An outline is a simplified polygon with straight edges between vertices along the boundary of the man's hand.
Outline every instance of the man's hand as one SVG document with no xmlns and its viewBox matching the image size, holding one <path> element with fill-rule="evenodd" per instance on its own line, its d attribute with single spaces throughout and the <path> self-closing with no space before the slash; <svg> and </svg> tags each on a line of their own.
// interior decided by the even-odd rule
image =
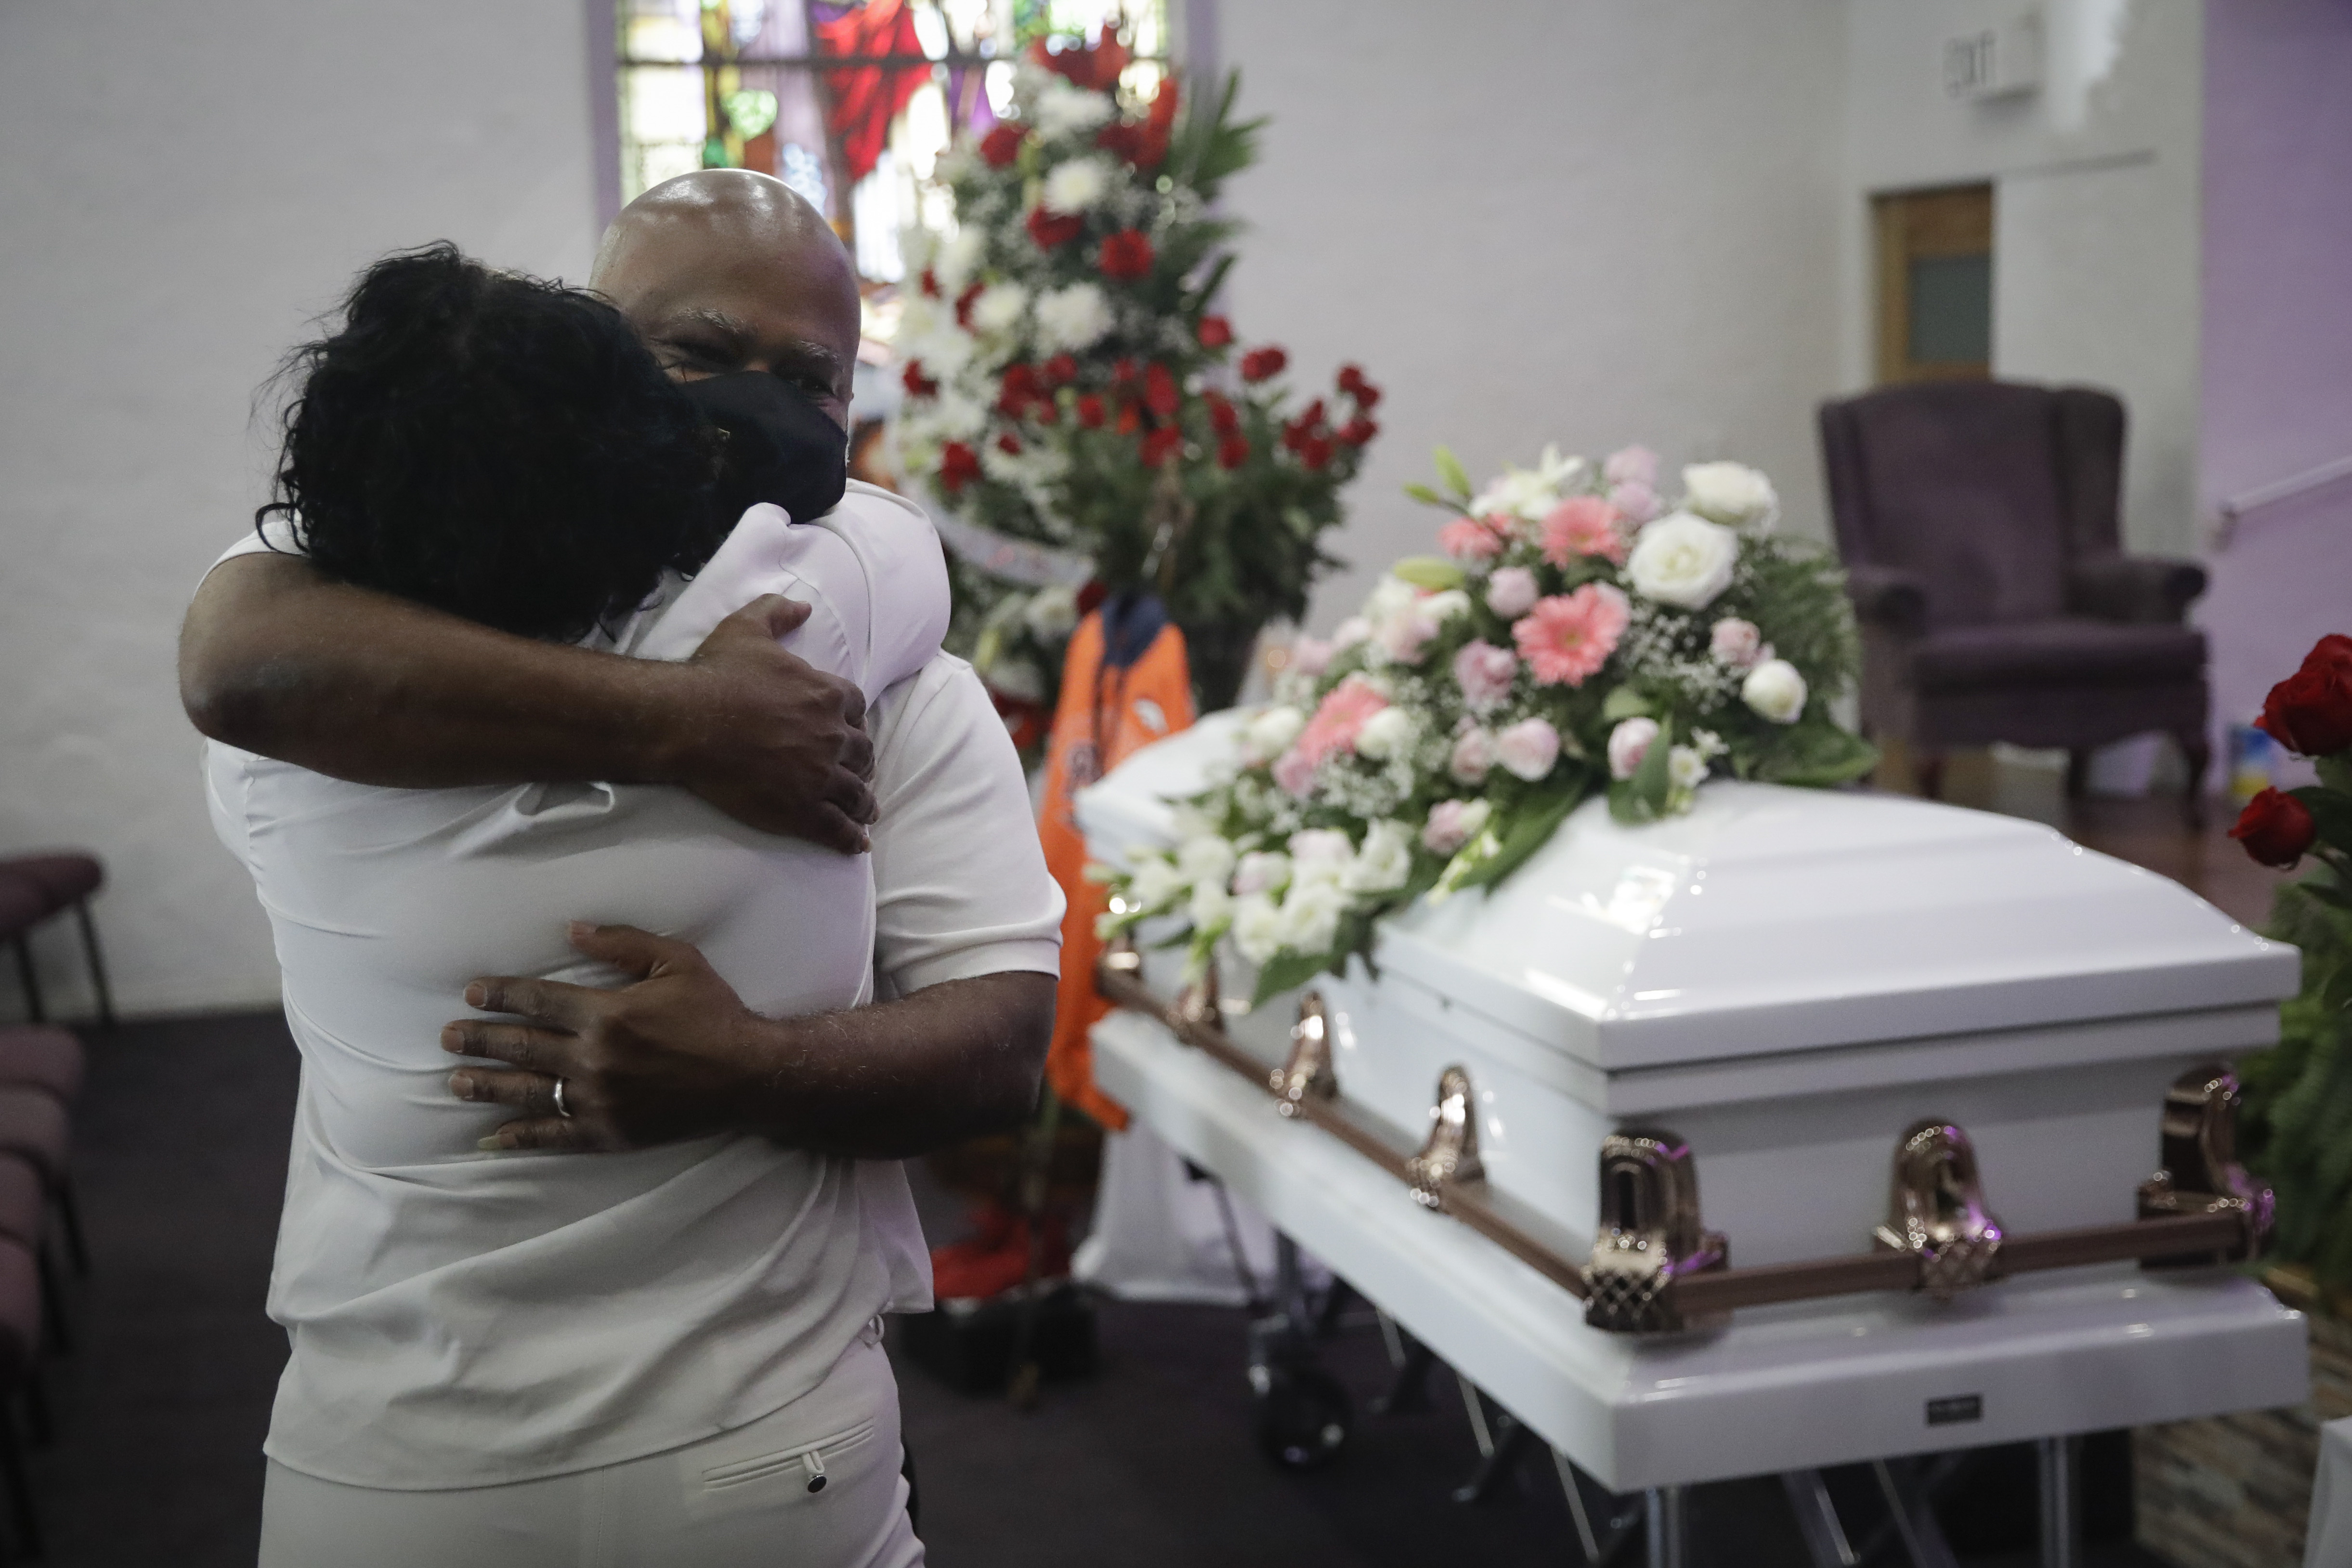
<svg viewBox="0 0 2352 1568">
<path fill-rule="evenodd" d="M 573 925 L 573 948 L 635 976 L 635 984 L 609 990 L 528 979 L 486 978 L 467 986 L 467 1005 L 521 1020 L 460 1019 L 444 1028 L 442 1047 L 457 1056 L 497 1058 L 509 1068 L 467 1065 L 452 1073 L 449 1088 L 461 1100 L 515 1107 L 522 1115 L 501 1127 L 484 1147 L 575 1151 L 614 1150 L 726 1131 L 760 1133 L 794 1149 L 865 1158 L 903 1158 L 1017 1124 L 1033 1108 L 1053 1026 L 1055 977 L 1024 971 L 989 973 L 934 985 L 901 1000 L 805 1018 L 769 1019 L 751 1013 L 693 947 L 630 927 Z M 567 1117 L 556 1112 L 554 1095 L 560 1079 Z"/>
<path fill-rule="evenodd" d="M 813 667 L 778 646 L 777 638 L 805 621 L 810 606 L 772 594 L 761 597 L 718 624 L 688 663 L 704 678 L 698 702 L 681 717 L 669 771 L 682 785 L 749 826 L 803 838 L 854 855 L 868 847 L 863 826 L 875 821 L 872 743 L 864 728 L 865 700 L 856 685 Z"/>
</svg>

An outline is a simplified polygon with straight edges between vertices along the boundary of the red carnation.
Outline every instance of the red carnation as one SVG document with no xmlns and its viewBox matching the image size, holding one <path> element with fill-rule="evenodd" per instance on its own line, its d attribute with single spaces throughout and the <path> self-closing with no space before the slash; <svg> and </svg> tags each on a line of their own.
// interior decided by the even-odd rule
<svg viewBox="0 0 2352 1568">
<path fill-rule="evenodd" d="M 973 303 L 982 290 L 982 284 L 975 282 L 967 286 L 958 296 L 954 305 L 954 314 L 959 326 L 967 331 L 971 330 L 971 313 Z"/>
<path fill-rule="evenodd" d="M 908 395 L 914 397 L 928 397 L 937 395 L 938 383 L 924 374 L 920 362 L 916 360 L 908 362 L 902 374 L 902 383 Z"/>
<path fill-rule="evenodd" d="M 1203 397 L 1213 428 L 1222 437 L 1232 437 L 1238 430 L 1239 416 L 1230 400 L 1221 393 L 1210 390 Z"/>
<path fill-rule="evenodd" d="M 982 470 L 977 455 L 971 447 L 962 443 L 950 441 L 943 445 L 940 455 L 940 479 L 951 496 L 959 493 L 963 486 L 982 478 Z"/>
<path fill-rule="evenodd" d="M 1130 229 L 1109 235 L 1101 245 L 1099 268 L 1106 277 L 1120 281 L 1136 281 L 1149 275 L 1154 260 L 1154 251 L 1148 238 L 1140 231 Z"/>
<path fill-rule="evenodd" d="M 1088 393 L 1077 396 L 1076 407 L 1076 416 L 1081 426 L 1088 429 L 1099 428 L 1105 421 L 1105 408 L 1103 401 L 1098 395 Z"/>
<path fill-rule="evenodd" d="M 1173 426 L 1163 426 L 1150 431 L 1144 436 L 1141 446 L 1142 461 L 1146 467 L 1158 468 L 1177 451 L 1182 440 L 1181 432 Z"/>
<path fill-rule="evenodd" d="M 2319 639 L 2296 673 L 2272 688 L 2256 724 L 2292 752 L 2313 757 L 2328 756 L 2352 746 L 2352 638 L 2333 635 Z"/>
<path fill-rule="evenodd" d="M 940 290 L 933 269 L 926 267 L 921 273 L 919 280 L 921 292 L 928 297 L 940 298 Z"/>
<path fill-rule="evenodd" d="M 1139 150 L 1133 160 L 1137 167 L 1147 170 L 1158 167 L 1167 156 L 1179 101 L 1178 79 L 1171 76 L 1163 78 L 1157 89 L 1145 124 Z"/>
<path fill-rule="evenodd" d="M 1035 373 L 1028 364 L 1016 363 L 1006 370 L 1002 380 L 997 403 L 998 409 L 1009 416 L 1017 418 L 1023 416 L 1031 403 L 1042 397 Z"/>
<path fill-rule="evenodd" d="M 1015 162 L 1024 137 L 1024 131 L 1021 126 L 1001 122 L 982 138 L 979 148 L 982 157 L 991 167 L 1002 169 L 1009 166 Z"/>
<path fill-rule="evenodd" d="M 1045 362 L 1041 368 L 1041 377 L 1045 386 L 1056 388 L 1067 384 L 1075 379 L 1077 374 L 1077 364 L 1074 357 L 1066 353 L 1057 353 Z"/>
<path fill-rule="evenodd" d="M 1132 384 L 1141 374 L 1140 363 L 1130 356 L 1123 356 L 1114 363 L 1113 373 L 1115 381 L 1122 384 Z"/>
<path fill-rule="evenodd" d="M 1246 382 L 1262 382 L 1280 374 L 1288 364 L 1286 352 L 1279 347 L 1270 346 L 1248 352 L 1244 355 L 1241 365 L 1242 375 Z"/>
<path fill-rule="evenodd" d="M 1368 412 L 1379 404 L 1381 395 L 1381 390 L 1365 377 L 1360 366 L 1351 363 L 1342 367 L 1337 378 L 1339 389 L 1354 400 L 1360 411 Z"/>
<path fill-rule="evenodd" d="M 1250 447 L 1246 439 L 1237 434 L 1226 434 L 1219 443 L 1217 456 L 1220 466 L 1228 470 L 1238 468 L 1246 460 L 1250 453 Z"/>
<path fill-rule="evenodd" d="M 1320 436 L 1307 437 L 1297 449 L 1302 461 L 1309 469 L 1319 470 L 1327 467 L 1334 454 L 1331 440 Z"/>
<path fill-rule="evenodd" d="M 1016 435 L 1011 432 L 1006 432 L 999 436 L 996 444 L 998 448 L 1008 456 L 1017 457 L 1022 453 L 1023 446 Z"/>
<path fill-rule="evenodd" d="M 1205 315 L 1201 318 L 1196 331 L 1198 341 L 1203 349 L 1215 350 L 1228 346 L 1234 341 L 1234 333 L 1228 319 L 1218 315 Z"/>
<path fill-rule="evenodd" d="M 1097 45 L 1066 47 L 1058 52 L 1051 51 L 1043 38 L 1034 42 L 1029 52 L 1033 62 L 1061 76 L 1079 87 L 1105 92 L 1114 89 L 1131 58 L 1130 51 L 1113 36 L 1106 36 Z"/>
<path fill-rule="evenodd" d="M 1375 422 L 1360 416 L 1337 431 L 1338 439 L 1348 446 L 1360 447 L 1369 444 L 1378 434 L 1379 426 Z"/>
<path fill-rule="evenodd" d="M 1026 220 L 1026 227 L 1033 240 L 1041 249 L 1051 250 L 1077 238 L 1084 228 L 1082 219 L 1076 216 L 1055 214 L 1041 205 L 1031 210 Z"/>
<path fill-rule="evenodd" d="M 1164 419 L 1176 413 L 1179 402 L 1179 392 L 1173 377 L 1164 365 L 1155 363 L 1149 366 L 1145 377 L 1145 404 L 1154 415 Z"/>
<path fill-rule="evenodd" d="M 2263 788 L 2247 805 L 2229 836 L 2240 841 L 2251 858 L 2263 864 L 2291 870 L 2316 839 L 2316 827 L 2312 812 L 2300 799 L 2273 788 Z"/>
<path fill-rule="evenodd" d="M 1131 164 L 1138 163 L 1145 147 L 1146 132 L 1142 126 L 1114 121 L 1098 132 L 1096 139 L 1097 147 Z"/>
<path fill-rule="evenodd" d="M 1139 403 L 1131 398 L 1122 401 L 1117 416 L 1116 428 L 1119 435 L 1134 435 L 1142 427 L 1142 410 Z"/>
</svg>

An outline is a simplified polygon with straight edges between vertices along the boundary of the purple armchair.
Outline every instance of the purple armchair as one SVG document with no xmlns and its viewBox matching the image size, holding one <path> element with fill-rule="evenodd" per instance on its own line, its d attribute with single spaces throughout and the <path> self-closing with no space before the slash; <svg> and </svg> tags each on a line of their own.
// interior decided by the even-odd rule
<svg viewBox="0 0 2352 1568">
<path fill-rule="evenodd" d="M 1820 419 L 1832 513 L 1864 643 L 1861 716 L 1865 733 L 1906 742 L 1928 795 L 1938 793 L 1945 751 L 2000 742 L 2070 751 L 2069 793 L 2079 793 L 2089 749 L 2151 730 L 2172 735 L 2189 763 L 2189 818 L 2201 823 L 2202 782 L 2209 758 L 2205 637 L 2183 619 L 2207 578 L 2195 563 L 2123 555 L 2119 543 L 2119 496 L 2126 416 L 2120 402 L 2103 391 L 1998 383 L 1944 382 L 1891 387 L 1822 406 Z"/>
</svg>

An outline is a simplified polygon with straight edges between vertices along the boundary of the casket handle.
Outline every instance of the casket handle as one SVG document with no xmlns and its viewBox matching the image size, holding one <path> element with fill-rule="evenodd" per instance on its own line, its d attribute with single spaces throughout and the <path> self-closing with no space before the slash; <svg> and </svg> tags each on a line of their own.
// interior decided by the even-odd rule
<svg viewBox="0 0 2352 1568">
<path fill-rule="evenodd" d="M 2143 1267 L 2152 1268 L 2199 1267 L 2244 1262 L 2259 1256 L 2271 1230 L 2275 1212 L 2273 1190 L 2249 1174 L 2235 1157 L 2237 1117 L 2242 1097 L 2240 1082 L 2229 1068 L 2216 1062 L 2184 1072 L 2168 1090 L 2159 1121 L 2163 1166 L 2137 1189 L 2137 1214 L 2142 1220 L 2184 1215 L 2235 1214 L 2243 1225 L 2240 1245 L 2217 1253 L 2180 1254 L 2143 1259 Z"/>
<path fill-rule="evenodd" d="M 1727 1268 L 1728 1247 L 1721 1234 L 1706 1231 L 1702 1222 L 1695 1163 L 1687 1142 L 1664 1130 L 1625 1129 L 1604 1138 L 1599 1158 L 1600 1214 L 1591 1257 L 1582 1270 L 1588 1325 L 1611 1331 L 1643 1333 L 1674 1332 L 1702 1326 L 1685 1313 L 1677 1299 L 1676 1283 L 1691 1275 Z"/>
<path fill-rule="evenodd" d="M 2005 1230 L 1984 1199 L 1973 1142 L 1960 1126 L 1934 1117 L 1914 1124 L 1901 1138 L 1894 1156 L 1888 1220 L 1873 1233 L 1875 1249 L 1916 1257 L 1920 1267 L 1916 1289 L 1942 1300 L 1998 1277 Z"/>
<path fill-rule="evenodd" d="M 1291 1049 L 1286 1064 L 1269 1074 L 1269 1087 L 1275 1095 L 1276 1112 L 1289 1119 L 1301 1116 L 1310 1100 L 1328 1103 L 1338 1100 L 1339 1087 L 1331 1052 L 1331 1021 L 1320 991 L 1309 990 L 1299 1000 L 1297 1021 L 1291 1031 Z"/>
<path fill-rule="evenodd" d="M 1457 1064 L 1444 1068 L 1438 1083 L 1431 1132 L 1420 1150 L 1406 1161 L 1405 1173 L 1413 1200 L 1433 1210 L 1444 1208 L 1443 1189 L 1449 1184 L 1473 1183 L 1485 1179 L 1476 1138 L 1475 1092 L 1466 1068 Z"/>
<path fill-rule="evenodd" d="M 1186 1022 L 1198 1026 L 1213 1027 L 1222 1025 L 1220 976 L 1214 956 L 1204 959 L 1199 973 L 1180 994 L 1177 1004 L 1178 1016 Z"/>
</svg>

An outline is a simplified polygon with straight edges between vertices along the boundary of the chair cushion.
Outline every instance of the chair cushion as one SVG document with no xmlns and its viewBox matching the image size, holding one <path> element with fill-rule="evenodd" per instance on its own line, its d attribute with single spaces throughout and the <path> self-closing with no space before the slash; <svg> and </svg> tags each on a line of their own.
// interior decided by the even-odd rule
<svg viewBox="0 0 2352 1568">
<path fill-rule="evenodd" d="M 28 879 L 44 893 L 49 912 L 67 908 L 98 889 L 103 880 L 102 864 L 93 856 L 73 852 L 56 853 L 17 858 L 0 862 L 0 868 Z"/>
<path fill-rule="evenodd" d="M 47 917 L 51 910 L 44 889 L 27 878 L 13 875 L 0 868 L 0 942 L 16 937 Z"/>
<path fill-rule="evenodd" d="M 54 1189 L 66 1175 L 69 1139 L 67 1111 L 58 1097 L 35 1088 L 0 1087 L 0 1153 L 15 1154 L 34 1166 L 47 1185 Z"/>
<path fill-rule="evenodd" d="M 78 1097 L 85 1071 L 84 1050 L 79 1039 L 68 1030 L 52 1026 L 29 1025 L 26 1026 L 0 1026 L 0 1085 L 39 1089 L 69 1104 Z"/>
<path fill-rule="evenodd" d="M 2122 625 L 2076 617 L 2057 617 L 2029 622 L 1945 629 L 1926 635 L 1912 649 L 1912 681 L 1924 693 L 2018 688 L 2056 688 L 2176 683 L 2200 679 L 2207 659 L 2203 632 L 2180 626 Z"/>
</svg>

